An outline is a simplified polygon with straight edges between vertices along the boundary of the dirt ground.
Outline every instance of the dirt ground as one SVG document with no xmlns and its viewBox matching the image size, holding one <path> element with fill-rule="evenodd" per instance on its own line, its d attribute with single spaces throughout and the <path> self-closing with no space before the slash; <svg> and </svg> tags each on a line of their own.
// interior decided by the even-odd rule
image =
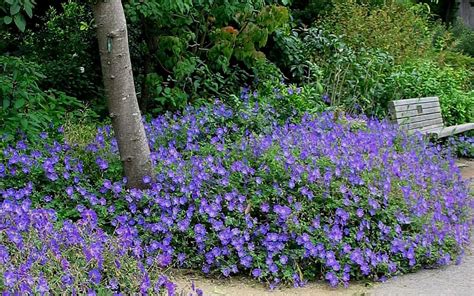
<svg viewBox="0 0 474 296">
<path fill-rule="evenodd" d="M 301 288 L 283 287 L 279 287 L 275 290 L 271 290 L 263 284 L 248 278 L 233 277 L 228 279 L 216 279 L 204 278 L 199 275 L 185 276 L 178 273 L 171 277 L 178 285 L 181 290 L 189 291 L 191 286 L 191 282 L 194 281 L 196 287 L 202 289 L 205 295 L 220 296 L 287 296 L 291 295 L 300 296 L 311 296 L 315 295 L 332 296 L 363 295 L 368 295 L 369 288 L 361 284 L 353 283 L 347 288 L 331 288 L 327 283 L 323 282 L 310 283 Z"/>
<path fill-rule="evenodd" d="M 375 283 L 368 285 L 361 283 L 351 283 L 348 288 L 331 288 L 324 282 L 310 283 L 302 288 L 280 287 L 275 290 L 269 290 L 266 286 L 251 279 L 235 277 L 228 279 L 215 279 L 205 278 L 197 274 L 191 273 L 187 274 L 183 271 L 175 271 L 169 276 L 178 284 L 179 290 L 190 291 L 192 281 L 199 288 L 204 291 L 204 295 L 219 296 L 309 296 L 321 295 L 323 296 L 370 295 L 451 295 L 455 296 L 466 295 L 474 295 L 474 255 L 473 242 L 461 265 L 432 270 L 423 270 L 419 272 L 398 277 L 391 279 L 385 283 Z M 471 187 L 474 192 L 474 160 L 461 159 L 457 162 L 464 179 L 471 180 Z"/>
</svg>

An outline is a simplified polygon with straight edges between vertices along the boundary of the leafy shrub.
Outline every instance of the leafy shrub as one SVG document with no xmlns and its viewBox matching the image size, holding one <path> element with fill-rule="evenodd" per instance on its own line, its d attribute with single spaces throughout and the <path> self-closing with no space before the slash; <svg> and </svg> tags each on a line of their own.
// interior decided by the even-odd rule
<svg viewBox="0 0 474 296">
<path fill-rule="evenodd" d="M 7 0 L 0 2 L 0 29 L 6 25 L 14 25 L 21 31 L 25 31 L 26 21 L 26 17 L 32 18 L 33 14 L 33 7 L 36 1 L 28 0 L 22 1 L 16 0 L 12 0 L 6 1 Z"/>
<path fill-rule="evenodd" d="M 292 11 L 292 15 L 297 21 L 307 25 L 311 25 L 315 21 L 329 11 L 330 11 L 333 6 L 335 1 L 331 0 L 296 0 L 292 1 L 290 7 Z"/>
<path fill-rule="evenodd" d="M 348 46 L 341 36 L 335 35 L 321 28 L 313 27 L 298 33 L 294 31 L 289 35 L 280 34 L 278 41 L 279 45 L 287 54 L 288 60 L 283 59 L 283 68 L 289 68 L 293 76 L 297 80 L 313 86 L 320 94 L 325 96 L 331 105 L 344 106 L 347 110 L 380 116 L 385 114 L 386 106 L 386 101 L 380 99 L 385 87 L 385 79 L 391 73 L 394 63 L 394 58 L 385 52 L 378 49 L 363 48 L 355 49 Z"/>
<path fill-rule="evenodd" d="M 474 57 L 474 30 L 468 27 L 464 24 L 462 20 L 459 19 L 454 22 L 454 24 L 451 29 L 451 30 L 457 42 L 457 49 L 469 56 Z"/>
<path fill-rule="evenodd" d="M 387 116 L 387 101 L 420 96 L 440 96 L 446 123 L 451 124 L 472 121 L 473 99 L 472 87 L 474 82 L 472 73 L 473 59 L 454 50 L 456 42 L 452 34 L 442 24 L 431 21 L 424 5 L 401 4 L 395 1 L 333 1 L 334 7 L 327 13 L 327 17 L 320 20 L 310 28 L 299 28 L 291 30 L 278 30 L 274 37 L 275 45 L 269 56 L 288 78 L 294 81 L 312 86 L 330 105 L 343 108 L 351 112 L 358 112 L 381 118 Z"/>
<path fill-rule="evenodd" d="M 304 84 L 300 87 L 293 85 L 287 85 L 283 83 L 278 84 L 269 84 L 268 86 L 272 90 L 263 88 L 261 93 L 258 97 L 259 101 L 262 105 L 267 104 L 275 110 L 275 117 L 279 119 L 280 123 L 284 123 L 289 119 L 298 119 L 300 114 L 304 113 L 317 114 L 327 109 L 328 107 L 322 98 L 322 91 L 315 84 Z"/>
<path fill-rule="evenodd" d="M 45 78 L 41 73 L 38 65 L 33 63 L 24 61 L 19 58 L 4 56 L 0 56 L 0 96 L 2 99 L 2 104 L 0 107 L 0 127 L 2 134 L 1 136 L 5 136 L 9 139 L 13 138 L 20 130 L 32 137 L 47 129 L 50 124 L 59 126 L 62 120 L 65 116 L 68 110 L 81 107 L 81 103 L 76 99 L 68 96 L 61 92 L 53 90 L 43 91 L 38 85 L 41 80 Z"/>
<path fill-rule="evenodd" d="M 322 19 L 321 24 L 324 28 L 339 36 L 343 36 L 343 40 L 352 48 L 368 48 L 381 50 L 394 57 L 396 61 L 400 61 L 424 55 L 431 50 L 432 34 L 430 30 L 430 25 L 428 21 L 428 12 L 425 5 L 411 5 L 399 3 L 399 1 L 386 1 L 384 5 L 374 6 L 362 3 L 358 3 L 359 1 L 352 0 L 338 2 L 333 9 L 326 17 Z"/>
<path fill-rule="evenodd" d="M 411 271 L 424 266 L 442 265 L 458 260 L 469 240 L 472 200 L 452 158 L 444 158 L 437 149 L 426 144 L 420 136 L 407 136 L 388 123 L 327 113 L 318 117 L 306 116 L 298 123 L 278 124 L 271 109 L 252 103 L 247 113 L 238 113 L 222 104 L 187 110 L 181 115 L 165 115 L 154 119 L 145 126 L 150 144 L 156 175 L 146 180 L 152 188 L 147 190 L 125 190 L 118 166 L 117 147 L 108 127 L 99 129 L 96 139 L 85 150 L 55 141 L 44 135 L 46 144 L 23 142 L 5 147 L 0 160 L 0 193 L 4 199 L 18 201 L 30 197 L 35 205 L 56 208 L 60 217 L 78 217 L 77 206 L 93 207 L 97 212 L 99 225 L 111 230 L 117 227 L 134 227 L 143 242 L 144 260 L 169 265 L 203 269 L 203 273 L 245 274 L 274 283 L 285 281 L 299 285 L 308 280 L 323 278 L 334 286 L 352 279 L 370 278 L 374 279 Z"/>
<path fill-rule="evenodd" d="M 53 88 L 64 92 L 79 99 L 85 103 L 97 105 L 96 110 L 100 112 L 105 105 L 102 93 L 100 64 L 95 31 L 92 25 L 93 17 L 89 6 L 71 1 L 62 4 L 60 9 L 50 7 L 42 19 L 42 24 L 39 29 L 30 29 L 26 31 L 20 49 L 27 60 L 35 62 L 41 65 L 41 71 L 45 77 L 39 83 L 41 88 L 46 89 Z"/>
<path fill-rule="evenodd" d="M 168 278 L 160 273 L 160 262 L 145 265 L 140 261 L 144 251 L 134 229 L 129 226 L 121 226 L 116 229 L 114 236 L 109 236 L 98 227 L 96 212 L 86 209 L 81 209 L 81 219 L 75 223 L 68 220 L 62 222 L 59 228 L 56 224 L 56 214 L 53 210 L 31 209 L 31 202 L 26 199 L 19 203 L 6 200 L 1 203 L 0 214 L 0 272 L 3 276 L 0 280 L 0 289 L 4 292 L 26 294 L 64 293 L 73 295 L 84 294 L 92 295 L 110 293 L 163 295 L 164 290 L 169 295 L 175 295 L 176 285 L 168 280 Z M 199 289 L 195 293 L 203 295 Z"/>
<path fill-rule="evenodd" d="M 420 60 L 420 61 L 405 64 L 396 67 L 391 75 L 386 80 L 386 94 L 385 98 L 388 100 L 432 96 L 439 96 L 443 115 L 446 124 L 450 125 L 468 122 L 472 122 L 474 118 L 474 93 L 470 79 L 472 78 L 472 72 L 461 68 L 455 68 L 448 66 L 442 67 L 433 62 Z"/>
<path fill-rule="evenodd" d="M 160 1 L 142 1 L 134 0 L 127 3 L 125 8 L 131 27 L 132 61 L 139 79 L 140 105 L 142 111 L 152 111 L 153 115 L 168 110 L 178 110 L 200 98 L 226 98 L 231 94 L 238 92 L 241 84 L 250 83 L 255 67 L 262 65 L 265 60 L 264 50 L 270 35 L 278 28 L 287 24 L 289 17 L 288 9 L 278 5 L 267 5 L 265 1 L 215 1 L 211 2 L 175 1 L 164 3 Z"/>
</svg>

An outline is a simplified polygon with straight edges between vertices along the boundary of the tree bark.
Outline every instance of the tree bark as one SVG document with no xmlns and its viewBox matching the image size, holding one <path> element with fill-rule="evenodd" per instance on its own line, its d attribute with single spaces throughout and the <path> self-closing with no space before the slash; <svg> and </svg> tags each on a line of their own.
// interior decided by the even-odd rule
<svg viewBox="0 0 474 296">
<path fill-rule="evenodd" d="M 128 188 L 143 188 L 147 186 L 143 181 L 143 177 L 147 176 L 152 177 L 152 166 L 149 148 L 136 95 L 128 44 L 127 26 L 122 4 L 120 0 L 99 0 L 92 6 L 96 25 L 103 79 L 109 112 L 112 122 L 114 133 L 117 140 L 120 155 Z"/>
<path fill-rule="evenodd" d="M 465 25 L 471 28 L 474 28 L 474 8 L 471 7 L 471 1 L 473 0 L 460 0 L 459 11 L 459 15 L 462 19 Z"/>
</svg>

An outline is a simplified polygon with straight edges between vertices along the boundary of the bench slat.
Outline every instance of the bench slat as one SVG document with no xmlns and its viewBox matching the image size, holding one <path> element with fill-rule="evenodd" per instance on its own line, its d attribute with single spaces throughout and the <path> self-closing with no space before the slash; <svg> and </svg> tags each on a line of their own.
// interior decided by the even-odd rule
<svg viewBox="0 0 474 296">
<path fill-rule="evenodd" d="M 439 102 L 439 98 L 437 97 L 425 97 L 421 98 L 416 98 L 401 100 L 392 101 L 394 106 L 400 106 L 414 104 L 423 104 L 431 102 Z"/>
<path fill-rule="evenodd" d="M 401 124 L 400 126 L 404 126 L 408 128 L 409 130 L 413 129 L 417 129 L 424 128 L 432 126 L 435 128 L 436 127 L 443 127 L 443 122 L 442 118 L 436 118 L 438 119 L 427 120 L 419 122 L 405 124 Z"/>
<path fill-rule="evenodd" d="M 418 106 L 422 105 L 421 106 L 423 110 L 428 108 L 439 107 L 440 107 L 440 105 L 439 101 L 437 102 L 431 102 L 422 104 L 413 104 L 392 106 L 391 109 L 392 113 L 394 110 L 395 112 L 396 113 L 404 111 L 418 111 Z"/>
<path fill-rule="evenodd" d="M 410 117 L 399 118 L 395 121 L 399 124 L 406 124 L 418 122 L 431 120 L 436 119 L 442 119 L 441 113 L 437 113 L 425 114 L 423 112 L 423 115 L 414 116 Z"/>
<path fill-rule="evenodd" d="M 393 122 L 398 123 L 400 128 L 411 134 L 417 132 L 424 134 L 436 135 L 439 139 L 440 138 L 474 129 L 474 123 L 468 123 L 449 127 L 445 127 L 443 122 L 440 105 L 438 97 L 427 97 L 425 98 L 416 98 L 389 102 L 389 112 Z"/>
<path fill-rule="evenodd" d="M 401 119 L 403 118 L 416 116 L 420 115 L 422 115 L 418 113 L 418 110 L 411 110 L 409 111 L 399 111 L 396 115 L 396 119 Z M 438 107 L 427 108 L 423 109 L 423 110 L 422 114 L 425 115 L 426 114 L 439 113 L 441 117 L 441 109 L 438 105 Z"/>
</svg>

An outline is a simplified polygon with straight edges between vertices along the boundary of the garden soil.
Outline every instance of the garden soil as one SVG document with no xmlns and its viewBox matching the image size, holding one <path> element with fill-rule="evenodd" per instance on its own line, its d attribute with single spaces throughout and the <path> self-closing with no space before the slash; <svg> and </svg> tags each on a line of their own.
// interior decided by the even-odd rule
<svg viewBox="0 0 474 296">
<path fill-rule="evenodd" d="M 348 288 L 331 288 L 324 282 L 311 283 L 302 288 L 281 288 L 270 290 L 262 284 L 247 278 L 215 279 L 205 278 L 197 274 L 174 270 L 169 275 L 179 286 L 178 290 L 190 291 L 192 282 L 196 283 L 196 287 L 202 289 L 205 295 L 216 296 L 314 296 L 318 295 L 327 296 L 344 296 L 348 295 L 361 296 L 376 295 L 399 296 L 446 296 L 469 296 L 474 295 L 474 230 L 471 238 L 473 240 L 460 265 L 452 265 L 437 269 L 428 269 L 390 279 L 384 283 L 367 284 L 361 283 L 351 283 Z M 459 159 L 458 164 L 464 179 L 471 181 L 471 189 L 474 195 L 474 160 Z"/>
</svg>

